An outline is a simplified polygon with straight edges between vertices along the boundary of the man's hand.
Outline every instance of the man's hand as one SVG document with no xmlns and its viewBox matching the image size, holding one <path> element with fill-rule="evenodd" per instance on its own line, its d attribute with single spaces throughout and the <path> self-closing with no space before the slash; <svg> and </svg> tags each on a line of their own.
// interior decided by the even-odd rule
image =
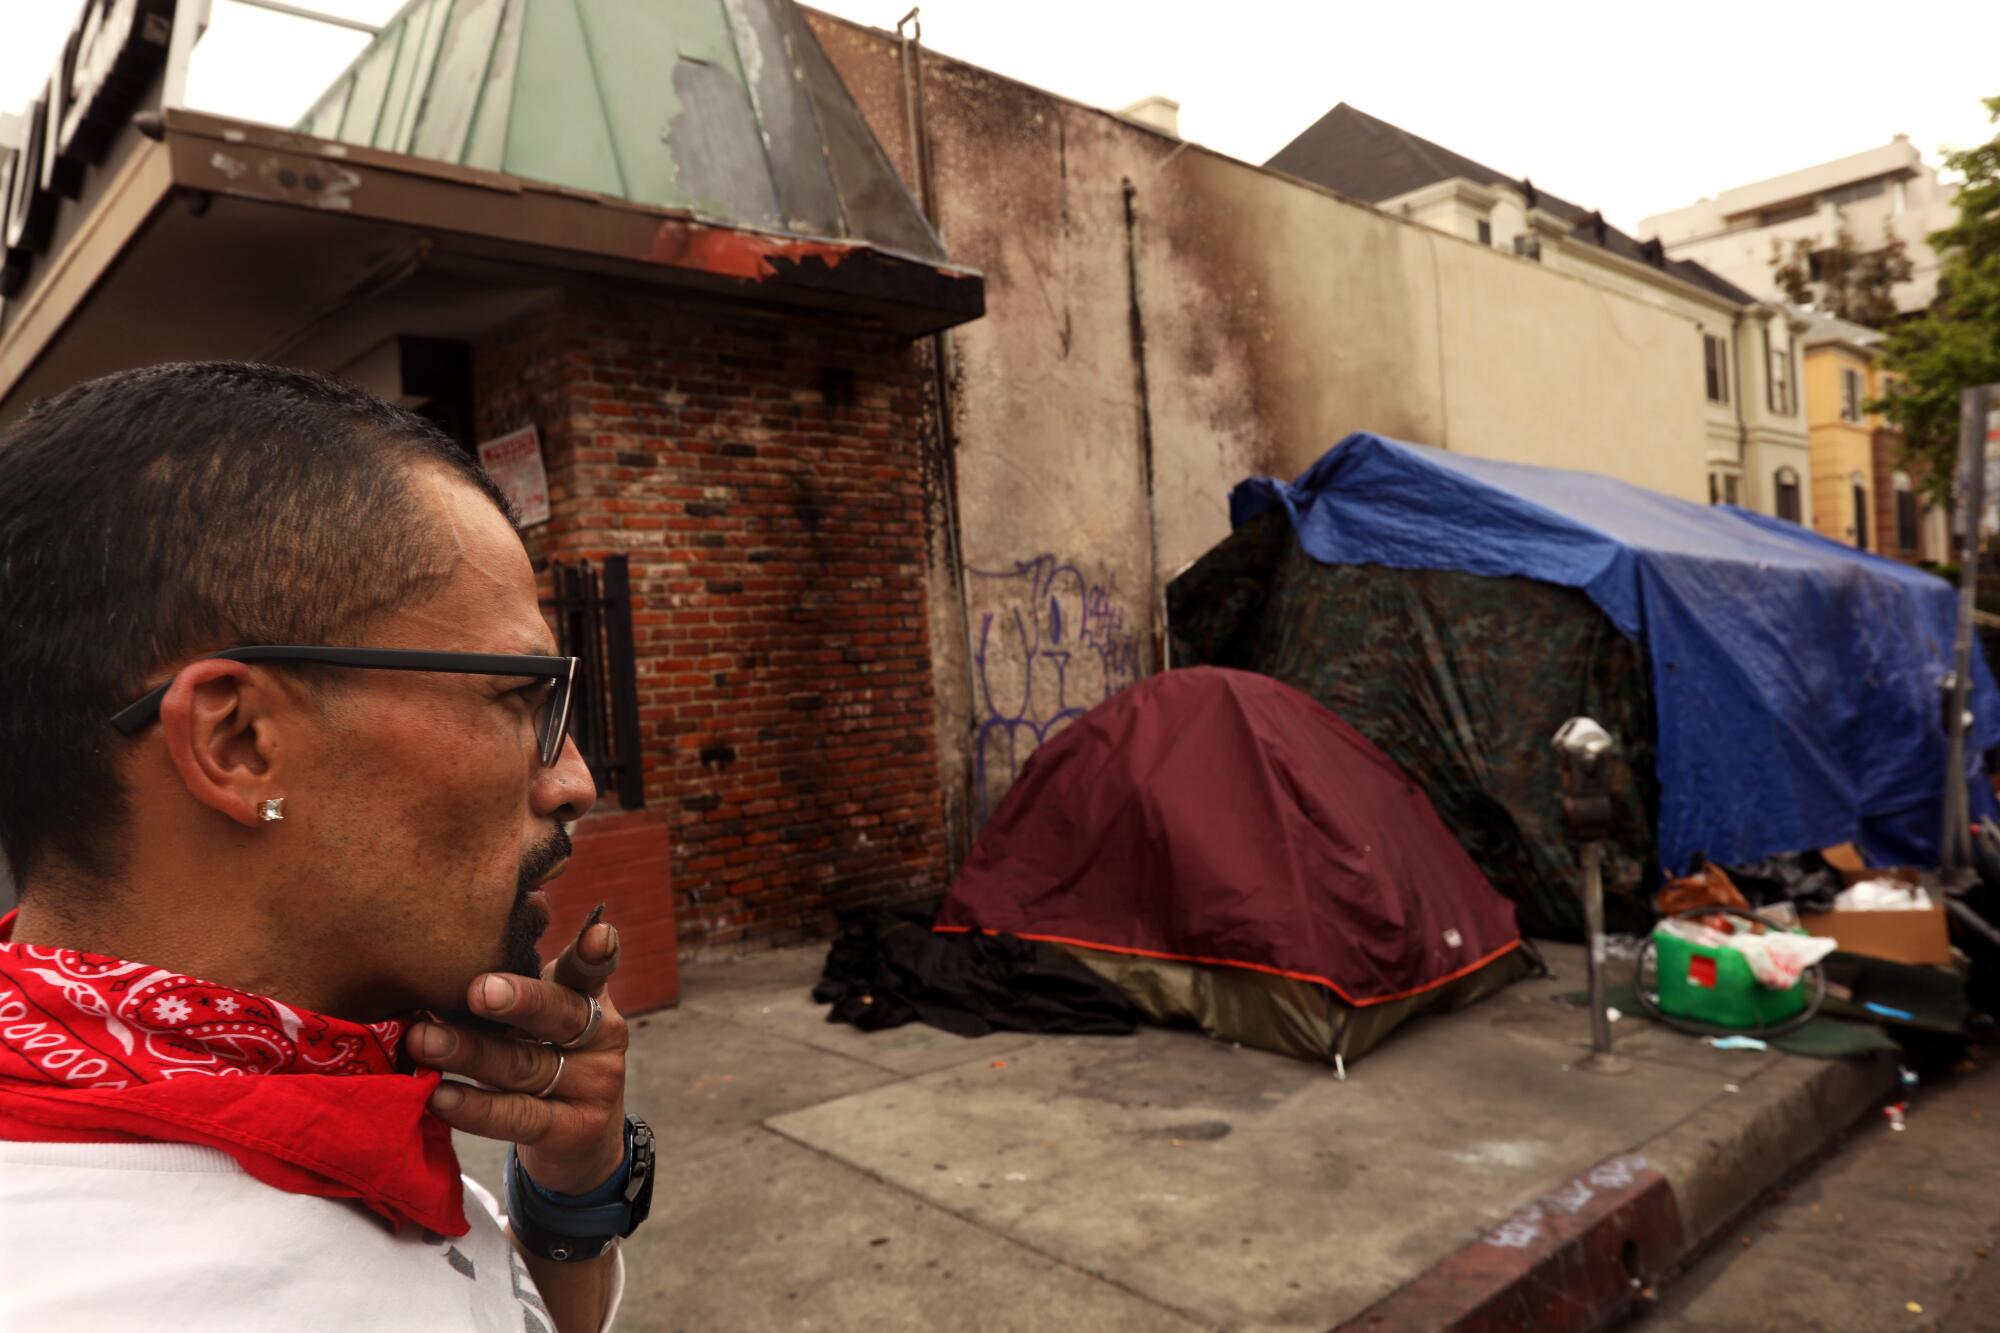
<svg viewBox="0 0 2000 1333">
<path fill-rule="evenodd" d="M 606 1182 L 624 1161 L 626 1022 L 602 991 L 614 969 L 619 942 L 612 926 L 592 925 L 536 979 L 489 973 L 473 980 L 467 996 L 473 1012 L 510 1026 L 516 1035 L 493 1036 L 426 1021 L 411 1030 L 408 1049 L 424 1064 L 480 1082 L 480 1089 L 446 1082 L 432 1095 L 431 1111 L 453 1128 L 515 1144 L 523 1171 L 546 1191 L 585 1194 Z M 560 1333 L 591 1333 L 602 1328 L 611 1305 L 617 1261 L 615 1246 L 591 1261 L 563 1264 L 519 1250 Z M 547 1044 L 574 1042 L 589 1025 L 590 1005 L 588 997 L 600 997 L 602 1020 L 588 1042 L 558 1051 Z"/>
<path fill-rule="evenodd" d="M 535 980 L 507 974 L 485 974 L 471 982 L 467 996 L 472 1012 L 510 1026 L 512 1035 L 485 1035 L 430 1021 L 414 1026 L 407 1041 L 414 1057 L 426 1065 L 479 1082 L 479 1088 L 443 1083 L 432 1097 L 431 1110 L 454 1129 L 515 1144 L 527 1177 L 548 1191 L 583 1194 L 608 1181 L 624 1159 L 624 1093 L 628 1025 L 607 996 L 601 997 L 602 1019 L 595 1034 L 582 1047 L 554 1049 L 582 1034 L 590 1020 L 589 996 L 602 991 L 617 951 L 617 935 L 609 924 L 592 926 Z"/>
</svg>

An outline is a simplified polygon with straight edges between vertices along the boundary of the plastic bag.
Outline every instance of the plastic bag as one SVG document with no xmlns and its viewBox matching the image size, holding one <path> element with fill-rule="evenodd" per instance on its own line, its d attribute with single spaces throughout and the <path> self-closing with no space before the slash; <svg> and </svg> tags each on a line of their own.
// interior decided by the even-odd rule
<svg viewBox="0 0 2000 1333">
<path fill-rule="evenodd" d="M 1929 911 L 1933 904 L 1925 889 L 1893 879 L 1882 878 L 1861 881 L 1842 891 L 1835 899 L 1835 909 L 1842 911 L 1893 911 L 1904 910 Z"/>
<path fill-rule="evenodd" d="M 1804 969 L 1820 961 L 1838 947 L 1834 939 L 1778 932 L 1760 933 L 1719 929 L 1701 922 L 1684 920 L 1668 920 L 1661 923 L 1657 929 L 1697 945 L 1712 949 L 1734 949 L 1744 957 L 1759 984 L 1774 990 L 1787 990 L 1797 983 Z"/>
<path fill-rule="evenodd" d="M 1821 912 L 1833 910 L 1833 898 L 1842 888 L 1840 875 L 1818 851 L 1809 850 L 1767 858 L 1761 861 L 1727 867 L 1728 874 L 1740 892 L 1760 909 L 1789 901 L 1805 911 Z M 1995 855 L 1996 874 L 2000 876 L 2000 854 Z M 1996 853 L 2000 853 L 2000 843 L 1996 843 Z"/>
</svg>

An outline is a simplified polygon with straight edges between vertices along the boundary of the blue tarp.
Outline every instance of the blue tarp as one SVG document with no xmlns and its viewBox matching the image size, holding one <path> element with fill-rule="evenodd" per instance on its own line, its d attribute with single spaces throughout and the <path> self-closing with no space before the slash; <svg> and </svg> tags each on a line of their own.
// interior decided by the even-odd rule
<svg viewBox="0 0 2000 1333">
<path fill-rule="evenodd" d="M 1855 840 L 1880 864 L 1935 864 L 1938 854 L 1946 748 L 1938 683 L 1950 665 L 1957 605 L 1956 589 L 1933 575 L 1836 544 L 1791 523 L 1735 508 L 1702 506 L 1597 475 L 1484 460 L 1357 432 L 1289 484 L 1267 478 L 1244 481 L 1231 496 L 1232 521 L 1239 526 L 1276 505 L 1287 509 L 1303 549 L 1317 561 L 1525 577 L 1581 590 L 1648 655 L 1656 700 L 1661 865 L 1680 873 L 1701 853 L 1724 865 Z M 2000 743 L 2000 694 L 1982 654 L 1974 652 L 1972 771 L 1981 751 Z M 1974 818 L 1996 804 L 1985 781 L 1970 782 Z"/>
</svg>

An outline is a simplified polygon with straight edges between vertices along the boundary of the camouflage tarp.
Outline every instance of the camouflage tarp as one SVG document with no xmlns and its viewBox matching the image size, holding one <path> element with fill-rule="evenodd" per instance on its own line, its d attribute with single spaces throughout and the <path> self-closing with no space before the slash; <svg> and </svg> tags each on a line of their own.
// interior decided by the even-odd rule
<svg viewBox="0 0 2000 1333">
<path fill-rule="evenodd" d="M 1656 877 L 1653 834 L 1658 808 L 1651 689 L 1641 648 L 1619 634 L 1583 592 L 1527 579 L 1319 563 L 1302 552 L 1286 514 L 1273 511 L 1244 526 L 1171 584 L 1167 592 L 1173 666 L 1214 665 L 1261 672 L 1300 689 L 1340 715 L 1411 774 L 1489 881 L 1517 904 L 1523 933 L 1567 940 L 1582 936 L 1576 856 L 1561 834 L 1559 770 L 1551 739 L 1564 720 L 1583 713 L 1598 719 L 1621 743 L 1619 830 L 1604 855 L 1608 918 L 1613 928 L 1637 929 L 1646 919 L 1645 893 Z"/>
</svg>

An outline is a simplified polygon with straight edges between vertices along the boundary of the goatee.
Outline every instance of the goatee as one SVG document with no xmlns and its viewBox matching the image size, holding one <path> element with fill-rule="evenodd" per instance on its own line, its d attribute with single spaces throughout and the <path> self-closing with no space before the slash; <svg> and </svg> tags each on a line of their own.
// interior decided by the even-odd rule
<svg viewBox="0 0 2000 1333">
<path fill-rule="evenodd" d="M 497 970 L 533 977 L 540 976 L 542 962 L 536 947 L 550 920 L 546 908 L 530 896 L 555 868 L 571 856 L 572 846 L 566 829 L 559 824 L 549 839 L 531 850 L 523 860 L 518 873 L 516 898 L 501 940 L 501 960 Z"/>
<path fill-rule="evenodd" d="M 550 921 L 546 907 L 530 896 L 555 867 L 570 856 L 572 848 L 566 829 L 559 825 L 549 839 L 532 849 L 522 861 L 517 877 L 517 892 L 499 942 L 498 961 L 490 970 L 537 978 L 541 975 L 541 961 L 537 946 Z M 445 1017 L 452 1023 L 486 1033 L 504 1033 L 510 1026 L 461 1008 Z"/>
</svg>

